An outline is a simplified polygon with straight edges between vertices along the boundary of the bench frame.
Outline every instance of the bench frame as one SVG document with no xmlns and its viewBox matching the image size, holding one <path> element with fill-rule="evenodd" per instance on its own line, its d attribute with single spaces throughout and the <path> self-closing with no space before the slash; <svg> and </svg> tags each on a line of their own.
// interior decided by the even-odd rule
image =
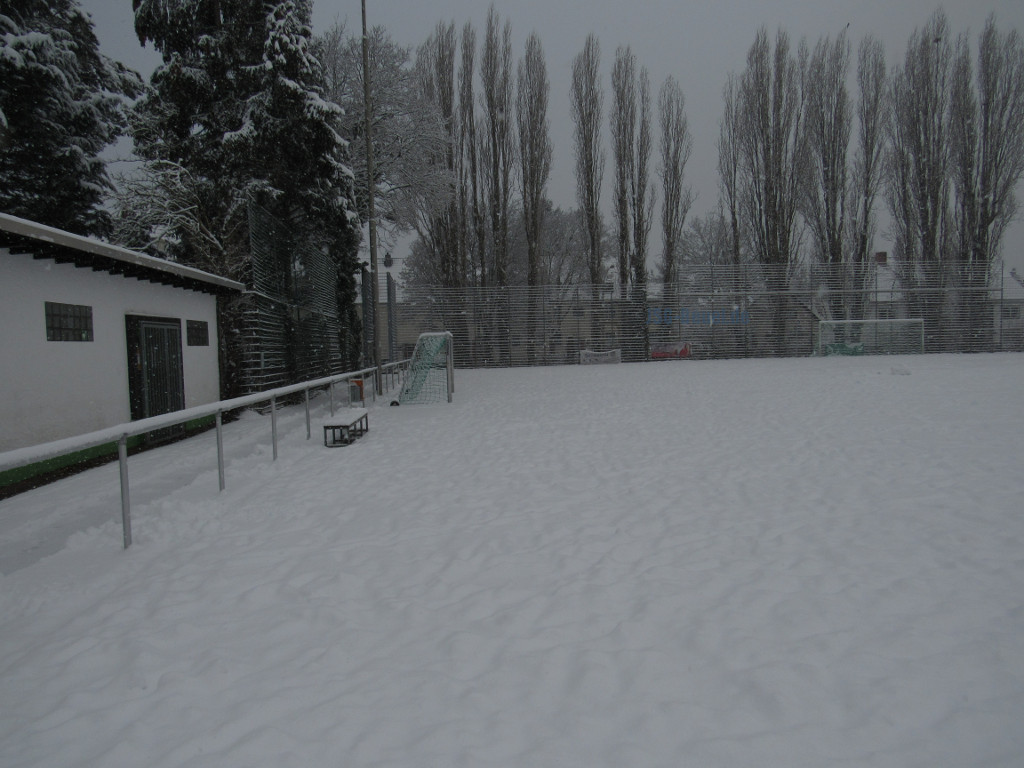
<svg viewBox="0 0 1024 768">
<path fill-rule="evenodd" d="M 369 431 L 368 422 L 368 411 L 363 408 L 354 408 L 341 411 L 340 413 L 325 420 L 324 425 L 324 446 L 329 447 L 336 447 L 350 444 Z"/>
</svg>

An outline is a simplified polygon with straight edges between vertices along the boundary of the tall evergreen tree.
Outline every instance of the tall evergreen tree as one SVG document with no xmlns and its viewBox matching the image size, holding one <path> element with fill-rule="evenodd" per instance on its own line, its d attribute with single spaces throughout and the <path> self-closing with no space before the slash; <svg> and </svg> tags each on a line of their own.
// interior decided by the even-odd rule
<svg viewBox="0 0 1024 768">
<path fill-rule="evenodd" d="M 321 67 L 312 50 L 310 0 L 288 0 L 273 5 L 254 0 L 135 0 L 137 34 L 143 43 L 152 42 L 164 59 L 153 76 L 151 91 L 137 108 L 133 128 L 139 153 L 148 160 L 188 171 L 207 217 L 211 215 L 216 236 L 203 242 L 185 229 L 174 238 L 178 256 L 233 274 L 243 261 L 245 204 L 252 198 L 282 218 L 302 217 L 308 232 L 331 233 L 336 258 L 354 263 L 352 174 L 345 163 L 348 142 L 335 130 L 342 111 L 323 98 Z"/>
<path fill-rule="evenodd" d="M 338 130 L 341 109 L 323 98 L 323 72 L 313 51 L 310 0 L 285 0 L 273 4 L 257 0 L 134 0 L 136 29 L 140 42 L 152 42 L 164 60 L 153 76 L 151 89 L 135 112 L 133 130 L 138 150 L 157 176 L 168 171 L 188 179 L 192 205 L 185 216 L 152 224 L 169 229 L 168 244 L 176 258 L 243 279 L 249 256 L 247 205 L 251 200 L 292 225 L 299 238 L 328 252 L 334 261 L 338 279 L 337 311 L 343 325 L 342 344 L 349 364 L 354 362 L 356 248 L 358 233 L 351 169 L 346 165 L 347 143 Z M 282 285 L 289 285 L 291 264 L 280 263 Z"/>
<path fill-rule="evenodd" d="M 354 210 L 351 173 L 344 160 L 348 142 L 335 131 L 335 124 L 342 114 L 341 108 L 323 99 L 322 70 L 311 48 L 311 0 L 287 0 L 268 6 L 261 62 L 245 72 L 252 78 L 251 92 L 245 97 L 241 128 L 225 136 L 225 146 L 236 158 L 249 190 L 286 217 L 298 212 L 316 229 L 321 225 L 344 226 Z"/>
<path fill-rule="evenodd" d="M 139 95 L 143 84 L 136 73 L 100 54 L 92 23 L 75 0 L 14 0 L 0 15 L 0 211 L 82 234 L 107 234 L 110 226 L 109 215 L 100 208 L 112 186 L 100 153 L 126 131 L 125 99 Z"/>
<path fill-rule="evenodd" d="M 132 114 L 132 131 L 138 154 L 148 161 L 148 175 L 159 180 L 158 185 L 174 191 L 177 185 L 161 181 L 168 173 L 187 179 L 192 201 L 184 217 L 166 220 L 164 210 L 132 210 L 126 217 L 146 220 L 146 228 L 161 232 L 165 252 L 181 261 L 242 280 L 247 253 L 246 190 L 239 158 L 227 150 L 225 138 L 241 128 L 250 78 L 245 70 L 262 62 L 263 44 L 263 3 L 257 0 L 133 0 L 136 32 L 141 43 L 152 43 L 164 60 L 151 77 L 150 88 Z M 200 217 L 206 220 L 201 226 L 193 220 Z"/>
</svg>

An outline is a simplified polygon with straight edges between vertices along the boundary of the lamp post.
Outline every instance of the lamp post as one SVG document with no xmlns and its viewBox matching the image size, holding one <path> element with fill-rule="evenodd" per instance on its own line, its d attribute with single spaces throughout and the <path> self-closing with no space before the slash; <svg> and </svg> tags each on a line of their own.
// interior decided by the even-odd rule
<svg viewBox="0 0 1024 768">
<path fill-rule="evenodd" d="M 372 302 L 371 310 L 373 314 L 372 335 L 373 365 L 375 369 L 375 386 L 377 394 L 382 394 L 382 385 L 379 336 L 377 319 L 379 282 L 378 277 L 377 240 L 375 213 L 375 193 L 374 164 L 372 140 L 371 99 L 369 57 L 369 42 L 367 26 L 366 0 L 361 0 L 362 22 L 362 48 L 364 99 L 364 128 L 366 140 L 367 185 Z"/>
</svg>

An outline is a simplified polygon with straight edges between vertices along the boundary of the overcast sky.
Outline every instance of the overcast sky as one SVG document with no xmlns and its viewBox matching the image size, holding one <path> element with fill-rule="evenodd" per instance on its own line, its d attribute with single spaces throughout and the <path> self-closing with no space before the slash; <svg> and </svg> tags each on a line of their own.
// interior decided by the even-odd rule
<svg viewBox="0 0 1024 768">
<path fill-rule="evenodd" d="M 600 0 L 502 0 L 495 4 L 502 19 L 511 21 L 514 60 L 521 58 L 527 36 L 535 30 L 542 39 L 551 87 L 549 114 L 554 151 L 549 196 L 559 207 L 576 205 L 569 95 L 572 61 L 591 31 L 600 38 L 606 114 L 610 103 L 610 71 L 617 46 L 631 45 L 640 65 L 648 67 L 654 96 L 666 76 L 673 75 L 683 87 L 694 146 L 686 177 L 698 196 L 692 212 L 700 215 L 715 206 L 717 200 L 716 143 L 722 106 L 721 92 L 728 72 L 741 72 L 751 43 L 762 24 L 773 34 L 781 26 L 794 42 L 805 36 L 811 46 L 822 36 L 835 36 L 849 24 L 848 34 L 854 47 L 868 33 L 884 42 L 889 69 L 902 63 L 908 37 L 940 7 L 945 9 L 954 34 L 969 32 L 974 44 L 988 16 L 994 12 L 1000 30 L 1014 28 L 1024 34 L 1024 0 L 822 0 L 642 0 L 611 2 Z M 397 43 L 414 47 L 422 43 L 439 21 L 454 21 L 458 29 L 472 20 L 481 42 L 489 3 L 484 0 L 367 0 L 368 24 L 385 26 Z M 152 50 L 141 49 L 134 34 L 130 0 L 83 0 L 82 5 L 92 15 L 104 53 L 148 75 L 160 59 Z M 314 0 L 314 31 L 321 32 L 338 19 L 355 32 L 361 25 L 360 0 Z M 1024 225 L 1017 223 L 1004 246 L 1006 259 L 1024 265 Z M 606 118 L 605 137 L 607 160 L 604 186 L 609 187 L 612 173 Z M 652 232 L 652 251 L 656 256 L 661 246 L 657 224 Z M 612 204 L 606 188 L 601 204 L 609 212 Z M 658 162 L 656 146 L 651 163 Z"/>
</svg>

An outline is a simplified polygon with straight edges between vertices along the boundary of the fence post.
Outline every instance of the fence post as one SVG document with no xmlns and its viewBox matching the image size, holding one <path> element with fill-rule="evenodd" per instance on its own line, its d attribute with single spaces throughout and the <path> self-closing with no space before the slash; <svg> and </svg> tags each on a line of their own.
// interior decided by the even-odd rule
<svg viewBox="0 0 1024 768">
<path fill-rule="evenodd" d="M 307 440 L 311 439 L 310 405 L 309 390 L 308 388 L 304 390 L 305 408 L 305 413 L 307 432 Z"/>
<path fill-rule="evenodd" d="M 1005 263 L 1001 263 L 1000 282 L 999 305 L 999 314 L 998 347 L 997 351 L 1005 351 L 1003 343 L 1003 309 L 1005 298 L 1004 290 L 1005 272 Z"/>
<path fill-rule="evenodd" d="M 217 411 L 215 417 L 216 433 L 218 464 L 219 491 L 223 491 L 226 487 L 224 461 L 222 411 Z"/>
<path fill-rule="evenodd" d="M 272 450 L 273 460 L 276 461 L 278 457 L 277 432 L 276 403 L 276 396 L 271 397 L 271 414 L 272 436 Z"/>
<path fill-rule="evenodd" d="M 120 475 L 122 515 L 123 535 L 123 546 L 125 550 L 131 546 L 132 540 L 130 513 L 130 500 L 127 464 L 127 434 L 123 434 L 118 441 L 118 451 Z"/>
<path fill-rule="evenodd" d="M 335 383 L 333 379 L 329 386 L 330 404 L 330 415 L 333 417 L 335 414 L 335 402 L 334 398 L 335 392 Z"/>
</svg>

